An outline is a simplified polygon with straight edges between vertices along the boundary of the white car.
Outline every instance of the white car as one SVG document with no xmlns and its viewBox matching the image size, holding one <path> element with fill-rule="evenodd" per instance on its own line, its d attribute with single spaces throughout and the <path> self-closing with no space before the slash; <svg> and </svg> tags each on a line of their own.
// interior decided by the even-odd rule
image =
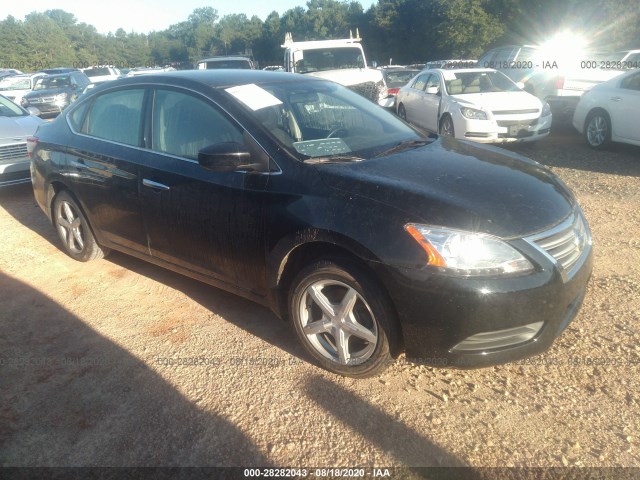
<svg viewBox="0 0 640 480">
<path fill-rule="evenodd" d="M 430 131 L 482 143 L 528 142 L 539 140 L 547 136 L 551 130 L 552 117 L 549 104 L 522 90 L 511 80 L 503 74 L 493 69 L 432 69 L 422 71 L 397 93 L 396 110 L 398 115 L 411 123 Z"/>
<path fill-rule="evenodd" d="M 32 90 L 37 80 L 47 75 L 44 73 L 34 73 L 32 74 L 22 74 L 6 77 L 0 80 L 0 94 L 11 100 L 15 103 L 19 105 L 24 95 Z"/>
<path fill-rule="evenodd" d="M 606 147 L 611 141 L 636 145 L 640 145 L 640 70 L 636 69 L 594 87 L 581 97 L 573 117 L 573 125 L 584 137 L 587 144 L 594 149 L 600 149 Z"/>
<path fill-rule="evenodd" d="M 82 69 L 82 70 L 87 76 L 93 84 L 97 84 L 117 79 L 122 77 L 120 70 L 112 66 L 94 66 Z"/>
</svg>

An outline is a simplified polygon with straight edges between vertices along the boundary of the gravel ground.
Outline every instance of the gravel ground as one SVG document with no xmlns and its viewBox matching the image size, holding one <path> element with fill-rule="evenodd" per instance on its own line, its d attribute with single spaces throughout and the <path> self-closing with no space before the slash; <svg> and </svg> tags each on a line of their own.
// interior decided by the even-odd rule
<svg viewBox="0 0 640 480">
<path fill-rule="evenodd" d="M 34 201 L 29 186 L 0 191 L 0 466 L 343 466 L 458 466 L 487 467 L 640 466 L 639 396 L 640 346 L 640 235 L 640 149 L 622 146 L 601 154 L 589 150 L 568 126 L 536 145 L 511 148 L 552 168 L 576 194 L 592 227 L 595 245 L 595 269 L 583 308 L 575 320 L 546 354 L 518 363 L 471 371 L 428 368 L 400 360 L 381 376 L 361 381 L 335 376 L 310 364 L 289 327 L 268 311 L 242 299 L 121 254 L 85 265 L 74 261 L 61 252 L 54 231 Z"/>
</svg>

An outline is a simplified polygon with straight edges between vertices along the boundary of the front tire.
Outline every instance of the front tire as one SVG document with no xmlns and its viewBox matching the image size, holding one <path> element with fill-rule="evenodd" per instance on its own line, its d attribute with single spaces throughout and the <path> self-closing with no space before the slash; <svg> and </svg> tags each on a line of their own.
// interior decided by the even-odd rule
<svg viewBox="0 0 640 480">
<path fill-rule="evenodd" d="M 444 115 L 440 122 L 439 134 L 442 136 L 446 136 L 455 137 L 455 133 L 453 121 L 449 115 Z"/>
<path fill-rule="evenodd" d="M 327 260 L 321 260 L 303 269 L 294 279 L 289 297 L 289 311 L 297 336 L 310 355 L 328 370 L 341 375 L 362 378 L 379 374 L 391 364 L 390 343 L 395 337 L 395 313 L 381 288 L 360 269 L 347 263 L 343 265 Z"/>
<path fill-rule="evenodd" d="M 67 191 L 62 191 L 56 195 L 53 204 L 53 222 L 66 253 L 75 260 L 83 262 L 103 258 L 107 252 L 98 245 L 85 217 L 77 203 Z"/>
<path fill-rule="evenodd" d="M 597 110 L 589 113 L 585 122 L 584 137 L 586 142 L 589 147 L 598 150 L 606 148 L 611 143 L 611 122 L 607 113 L 601 110 Z"/>
</svg>

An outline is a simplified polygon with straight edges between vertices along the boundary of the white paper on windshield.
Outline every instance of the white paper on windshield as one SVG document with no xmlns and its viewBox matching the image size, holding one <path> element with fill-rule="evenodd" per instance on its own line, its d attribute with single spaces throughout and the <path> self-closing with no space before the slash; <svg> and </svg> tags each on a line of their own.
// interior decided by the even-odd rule
<svg viewBox="0 0 640 480">
<path fill-rule="evenodd" d="M 226 89 L 226 92 L 232 95 L 254 111 L 267 107 L 283 104 L 280 100 L 260 87 L 254 84 L 247 84 Z"/>
<path fill-rule="evenodd" d="M 443 71 L 443 77 L 445 81 L 449 81 L 457 79 L 456 78 L 456 76 L 454 72 L 448 71 Z"/>
</svg>

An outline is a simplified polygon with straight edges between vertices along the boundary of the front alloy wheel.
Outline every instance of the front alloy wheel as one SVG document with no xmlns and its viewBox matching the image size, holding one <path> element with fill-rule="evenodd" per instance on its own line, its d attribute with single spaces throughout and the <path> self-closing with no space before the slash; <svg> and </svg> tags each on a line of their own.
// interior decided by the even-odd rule
<svg viewBox="0 0 640 480">
<path fill-rule="evenodd" d="M 440 136 L 446 136 L 455 137 L 455 134 L 453 122 L 450 116 L 446 115 L 441 121 L 440 126 Z"/>
<path fill-rule="evenodd" d="M 67 254 L 76 260 L 84 262 L 95 259 L 104 257 L 106 252 L 98 245 L 87 223 L 85 218 L 73 197 L 64 190 L 55 196 L 53 208 L 53 221 L 61 241 Z"/>
<path fill-rule="evenodd" d="M 295 281 L 290 303 L 291 316 L 298 336 L 309 353 L 327 369 L 340 374 L 355 377 L 367 377 L 378 373 L 387 368 L 391 360 L 389 345 L 390 326 L 393 313 L 379 288 L 357 269 L 353 267 L 347 269 L 328 261 L 322 261 L 310 266 L 299 274 Z"/>
</svg>

